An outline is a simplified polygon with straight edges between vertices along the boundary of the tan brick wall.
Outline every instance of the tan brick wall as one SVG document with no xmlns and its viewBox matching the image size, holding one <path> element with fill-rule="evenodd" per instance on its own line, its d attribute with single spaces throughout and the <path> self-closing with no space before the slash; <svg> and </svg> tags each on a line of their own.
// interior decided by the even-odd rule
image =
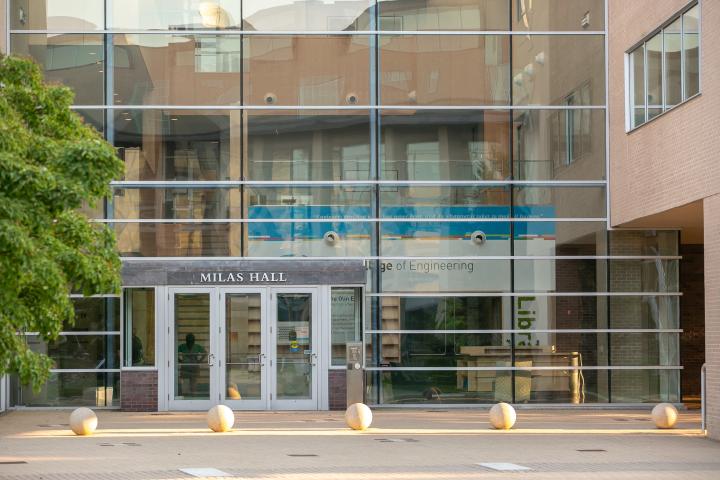
<svg viewBox="0 0 720 480">
<path fill-rule="evenodd" d="M 7 51 L 6 40 L 7 34 L 6 23 L 7 25 L 6 12 L 6 0 L 0 0 L 0 53 L 6 53 Z"/>
<path fill-rule="evenodd" d="M 609 0 L 609 80 L 611 223 L 617 226 L 632 220 L 680 206 L 720 192 L 720 164 L 717 153 L 720 149 L 720 140 L 716 119 L 720 106 L 720 57 L 717 53 L 720 43 L 720 2 L 713 0 L 701 1 L 701 95 L 629 133 L 625 134 L 625 117 L 624 52 L 691 2 L 684 0 Z"/>
<path fill-rule="evenodd" d="M 705 332 L 707 376 L 707 389 L 706 394 L 708 409 L 708 430 L 711 437 L 720 440 L 720 194 L 704 200 L 705 227 L 704 231 L 705 243 L 704 247 L 705 261 Z"/>
</svg>

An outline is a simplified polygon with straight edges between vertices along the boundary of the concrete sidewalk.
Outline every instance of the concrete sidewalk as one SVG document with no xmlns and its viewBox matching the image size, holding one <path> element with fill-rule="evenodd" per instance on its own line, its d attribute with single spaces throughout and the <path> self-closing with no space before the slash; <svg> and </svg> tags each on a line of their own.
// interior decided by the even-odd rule
<svg viewBox="0 0 720 480">
<path fill-rule="evenodd" d="M 180 470 L 186 468 L 213 468 L 239 479 L 434 479 L 503 478 L 554 479 L 563 478 L 604 479 L 611 478 L 654 479 L 720 479 L 720 444 L 701 437 L 698 413 L 683 412 L 675 430 L 655 430 L 647 411 L 605 411 L 519 410 L 515 429 L 505 432 L 489 429 L 486 410 L 412 411 L 378 410 L 371 429 L 357 433 L 345 428 L 342 412 L 236 412 L 236 429 L 220 435 L 207 430 L 203 413 L 152 414 L 99 411 L 99 431 L 91 437 L 77 437 L 66 427 L 70 411 L 14 411 L 0 417 L 0 479 L 114 479 L 198 479 Z M 496 471 L 479 463 L 512 463 L 530 469 L 519 472 Z"/>
</svg>

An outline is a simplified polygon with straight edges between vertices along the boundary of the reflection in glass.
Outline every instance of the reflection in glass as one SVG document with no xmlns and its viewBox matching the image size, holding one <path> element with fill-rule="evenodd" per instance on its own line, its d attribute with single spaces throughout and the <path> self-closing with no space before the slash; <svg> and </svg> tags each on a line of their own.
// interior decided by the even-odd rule
<svg viewBox="0 0 720 480">
<path fill-rule="evenodd" d="M 241 118 L 241 111 L 169 110 L 129 110 L 117 109 L 114 116 L 114 144 L 125 163 L 125 180 L 240 180 L 241 139 L 239 133 Z"/>
<path fill-rule="evenodd" d="M 629 56 L 630 66 L 630 102 L 632 127 L 636 127 L 645 122 L 645 82 L 644 63 L 645 47 L 644 44 L 635 49 Z"/>
<path fill-rule="evenodd" d="M 207 359 L 210 343 L 210 296 L 206 293 L 183 293 L 174 295 L 174 318 L 175 386 L 174 399 L 179 400 L 208 400 L 210 393 L 210 367 Z"/>
<path fill-rule="evenodd" d="M 642 260 L 616 260 L 609 260 L 610 268 L 610 290 L 617 292 L 664 292 L 673 293 L 679 291 L 679 260 L 650 259 Z"/>
<path fill-rule="evenodd" d="M 650 403 L 667 402 L 676 403 L 680 402 L 680 370 L 620 370 L 612 372 L 611 379 L 612 403 Z"/>
<path fill-rule="evenodd" d="M 610 253 L 613 255 L 633 255 L 656 256 L 674 256 L 678 255 L 679 231 L 675 230 L 613 230 L 608 232 L 610 240 Z"/>
<path fill-rule="evenodd" d="M 276 391 L 278 400 L 289 399 L 309 399 L 313 398 L 312 385 L 313 366 L 316 361 L 313 354 L 312 331 L 312 295 L 301 293 L 277 293 L 276 369 Z"/>
<path fill-rule="evenodd" d="M 510 255 L 510 222 L 438 222 L 404 221 L 402 222 L 385 222 L 380 225 L 381 243 L 381 254 L 385 256 L 415 256 L 420 257 L 445 256 L 449 257 Z M 474 274 L 473 262 L 459 262 L 456 266 L 452 261 L 426 266 L 434 275 L 460 271 L 470 275 Z"/>
<path fill-rule="evenodd" d="M 74 307 L 75 312 L 74 323 L 71 325 L 67 323 L 63 325 L 63 331 L 80 331 L 87 332 L 91 331 L 104 332 L 115 332 L 119 330 L 120 299 L 112 297 L 107 298 L 97 297 L 86 297 L 82 298 L 72 298 L 72 302 Z"/>
<path fill-rule="evenodd" d="M 586 218 L 601 219 L 606 216 L 605 188 L 596 186 L 578 187 L 544 187 L 526 186 L 514 188 L 514 203 L 512 215 L 515 218 Z"/>
<path fill-rule="evenodd" d="M 241 81 L 240 71 L 241 63 L 241 42 L 239 36 L 193 35 L 162 35 L 118 34 L 113 36 L 114 104 L 119 105 L 236 105 L 240 103 Z"/>
<path fill-rule="evenodd" d="M 383 186 L 379 187 L 380 192 L 381 218 L 417 218 L 421 219 L 464 218 L 508 218 L 510 214 L 510 192 L 508 187 L 464 186 Z"/>
<path fill-rule="evenodd" d="M 226 320 L 225 331 L 226 353 L 226 387 L 225 398 L 229 400 L 246 400 L 262 398 L 262 357 L 261 308 L 261 295 L 257 294 L 225 293 Z"/>
<path fill-rule="evenodd" d="M 606 223 L 602 222 L 514 222 L 514 255 L 521 256 L 584 256 L 607 255 L 606 234 Z"/>
<path fill-rule="evenodd" d="M 647 89 L 646 93 L 647 101 L 647 121 L 662 113 L 663 109 L 662 74 L 662 33 L 658 33 L 645 43 L 646 53 L 646 64 L 647 77 L 646 81 Z"/>
<path fill-rule="evenodd" d="M 370 242 L 373 226 L 370 222 L 324 222 L 299 222 L 251 222 L 247 224 L 247 236 L 245 256 L 252 257 L 355 257 L 370 256 Z M 266 211 L 266 206 L 251 210 L 250 215 L 258 215 L 261 219 Z M 288 206 L 288 212 L 294 209 Z"/>
<path fill-rule="evenodd" d="M 149 366 L 155 366 L 155 288 L 130 288 L 124 290 L 124 323 L 124 367 Z"/>
<path fill-rule="evenodd" d="M 686 99 L 698 93 L 699 91 L 699 30 L 700 26 L 699 11 L 699 5 L 696 5 L 683 15 L 683 25 L 684 73 L 684 98 Z"/>
<path fill-rule="evenodd" d="M 329 187 L 246 187 L 245 191 L 248 208 L 248 218 L 255 219 L 297 219 L 372 218 L 373 214 L 370 207 L 372 198 L 371 186 L 336 186 Z"/>
<path fill-rule="evenodd" d="M 120 372 L 71 372 L 52 372 L 48 380 L 43 386 L 39 392 L 34 392 L 30 385 L 20 385 L 17 376 L 10 376 L 10 402 L 12 406 L 43 407 L 93 406 L 100 407 L 107 407 L 118 406 L 120 402 Z"/>
<path fill-rule="evenodd" d="M 118 219 L 226 219 L 241 218 L 240 199 L 240 189 L 208 188 L 133 188 L 121 189 L 114 189 L 113 204 L 113 218 Z"/>
<path fill-rule="evenodd" d="M 674 366 L 680 364 L 679 345 L 679 335 L 675 333 L 610 333 L 611 361 L 613 365 L 632 366 Z"/>
<path fill-rule="evenodd" d="M 515 403 L 558 403 L 567 404 L 606 403 L 610 401 L 608 382 L 612 372 L 605 370 L 586 370 L 574 368 L 563 370 L 520 370 L 515 373 Z M 573 364 L 579 361 L 578 356 L 574 354 L 559 354 L 556 358 L 564 364 Z M 523 367 L 525 363 L 533 363 L 525 360 L 518 360 L 515 364 L 519 367 Z"/>
<path fill-rule="evenodd" d="M 29 335 L 25 337 L 28 346 L 32 351 L 47 355 L 53 362 L 52 369 L 114 369 L 119 368 L 120 348 L 120 334 L 104 335 L 79 335 L 63 334 L 53 341 L 49 343 L 42 341 L 38 335 Z"/>
<path fill-rule="evenodd" d="M 420 293 L 443 292 L 495 292 L 510 291 L 511 287 L 510 275 L 511 269 L 511 260 L 467 260 L 460 258 L 449 260 L 419 259 L 386 259 L 373 264 L 372 270 L 381 272 L 375 288 L 384 292 L 416 292 Z M 469 244 L 474 243 L 470 240 L 434 240 L 423 241 L 421 237 L 398 240 L 391 234 L 382 237 L 381 251 L 384 256 L 405 255 L 416 256 L 449 256 L 456 257 L 485 255 L 481 245 L 463 247 L 465 251 L 459 250 L 463 241 Z M 500 245 L 495 248 L 509 250 L 509 226 L 507 226 L 507 238 L 503 241 L 495 241 Z M 454 246 L 448 251 L 438 251 L 438 245 Z"/>
<path fill-rule="evenodd" d="M 386 110 L 381 112 L 380 125 L 380 160 L 381 178 L 389 180 L 505 180 L 510 176 L 509 156 L 509 113 L 505 111 L 438 111 Z"/>
<path fill-rule="evenodd" d="M 574 105 L 605 105 L 604 35 L 512 35 L 512 59 L 513 105 L 548 105 L 567 104 L 568 97 L 574 96 Z M 588 93 L 580 92 L 585 84 Z"/>
<path fill-rule="evenodd" d="M 605 11 L 605 0 L 511 0 L 512 10 L 512 29 L 524 31 L 601 31 L 605 29 L 604 23 Z"/>
<path fill-rule="evenodd" d="M 366 105 L 370 104 L 370 37 L 349 35 L 327 36 L 310 35 L 296 36 L 285 35 L 281 36 L 252 35 L 243 37 L 243 101 L 245 105 L 302 105 L 307 106 Z"/>
<path fill-rule="evenodd" d="M 246 112 L 245 142 L 246 146 L 246 177 L 251 180 L 370 180 L 370 113 L 366 111 L 331 110 L 317 111 L 260 111 L 252 110 Z"/>
<path fill-rule="evenodd" d="M 327 0 L 321 1 L 271 0 L 243 0 L 243 26 L 244 30 L 269 31 L 346 31 L 369 30 L 370 7 L 374 5 L 375 0 Z"/>
<path fill-rule="evenodd" d="M 340 365 L 344 366 L 346 363 L 346 344 L 350 342 L 361 342 L 362 316 L 362 288 L 347 288 L 333 287 L 331 293 L 331 366 Z"/>
<path fill-rule="evenodd" d="M 34 0 L 10 0 L 10 28 L 14 30 L 56 30 L 85 31 L 102 30 L 104 26 L 104 0 L 44 0 L 40 1 Z"/>
<path fill-rule="evenodd" d="M 75 96 L 74 105 L 104 105 L 104 51 L 102 35 L 77 34 L 11 34 L 11 50 L 13 54 L 33 58 L 39 65 L 46 82 L 63 84 L 69 87 L 74 91 Z"/>
<path fill-rule="evenodd" d="M 478 31 L 501 30 L 509 30 L 508 19 L 508 0 L 450 0 L 419 2 L 410 2 L 406 0 L 379 0 L 378 5 L 380 12 L 380 29 L 390 31 L 409 31 L 428 30 L 432 31 L 449 30 L 473 30 Z"/>
<path fill-rule="evenodd" d="M 662 296 L 644 295 L 642 296 L 617 296 L 608 298 L 611 328 L 624 329 L 680 329 L 679 311 L 680 303 L 680 296 Z"/>
<path fill-rule="evenodd" d="M 241 224 L 236 223 L 114 223 L 117 240 L 117 248 L 122 256 L 151 257 L 201 257 L 224 256 L 240 256 L 241 248 Z"/>
<path fill-rule="evenodd" d="M 240 22 L 240 0 L 214 0 L 210 2 L 206 0 L 184 0 L 180 2 L 176 0 L 108 0 L 111 23 L 108 28 L 119 30 L 215 30 L 222 30 L 239 28 Z"/>
<path fill-rule="evenodd" d="M 665 108 L 669 108 L 683 101 L 682 82 L 681 56 L 682 46 L 681 19 L 679 18 L 663 29 L 664 55 L 664 77 L 665 99 Z"/>
<path fill-rule="evenodd" d="M 606 291 L 606 261 L 590 259 L 537 259 L 533 260 L 519 259 L 514 261 L 515 292 L 599 292 Z"/>
<path fill-rule="evenodd" d="M 520 180 L 605 180 L 605 114 L 603 110 L 595 109 L 576 109 L 574 110 L 516 110 L 513 115 L 514 178 Z M 582 97 L 590 94 L 588 88 L 581 88 L 579 92 L 571 97 L 573 104 L 580 103 Z"/>
<path fill-rule="evenodd" d="M 380 98 L 384 105 L 507 105 L 509 101 L 509 36 L 445 35 L 384 35 L 379 38 L 380 52 Z"/>
</svg>

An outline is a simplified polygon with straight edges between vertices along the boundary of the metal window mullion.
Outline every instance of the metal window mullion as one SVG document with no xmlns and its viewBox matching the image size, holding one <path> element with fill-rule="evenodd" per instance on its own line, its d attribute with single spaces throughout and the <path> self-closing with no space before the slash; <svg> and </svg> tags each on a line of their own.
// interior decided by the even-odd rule
<svg viewBox="0 0 720 480">
<path fill-rule="evenodd" d="M 511 111 L 518 110 L 522 111 L 537 110 L 606 110 L 606 106 L 602 105 L 517 105 L 422 105 L 409 104 L 403 105 L 275 105 L 251 105 L 235 104 L 201 105 L 136 104 L 132 105 L 117 105 L 113 104 L 103 105 L 86 105 L 74 104 L 69 108 L 90 110 L 107 108 L 111 109 L 132 110 L 213 110 L 217 111 L 238 110 L 255 110 L 308 111 L 369 110 L 432 111 Z"/>
<path fill-rule="evenodd" d="M 687 100 L 685 89 L 685 75 L 686 69 L 685 46 L 684 42 L 685 38 L 685 31 L 684 27 L 685 22 L 684 13 L 679 15 L 681 28 L 680 37 L 680 49 L 681 59 L 680 78 L 681 90 L 680 101 L 683 102 Z"/>
<path fill-rule="evenodd" d="M 642 44 L 643 46 L 643 93 L 644 115 L 644 119 L 642 123 L 646 123 L 649 117 L 648 98 L 648 73 L 648 54 L 647 41 Z"/>
<path fill-rule="evenodd" d="M 205 29 L 187 30 L 155 29 L 151 30 L 137 29 L 110 29 L 106 28 L 93 30 L 71 29 L 8 29 L 9 33 L 16 34 L 86 35 L 95 34 L 150 35 L 161 35 L 185 37 L 206 35 L 219 36 L 238 36 L 242 35 L 255 36 L 371 36 L 375 35 L 400 36 L 540 36 L 603 36 L 606 31 L 589 31 L 557 30 L 553 31 L 487 30 L 326 30 L 245 30 L 241 29 L 209 30 Z"/>
</svg>

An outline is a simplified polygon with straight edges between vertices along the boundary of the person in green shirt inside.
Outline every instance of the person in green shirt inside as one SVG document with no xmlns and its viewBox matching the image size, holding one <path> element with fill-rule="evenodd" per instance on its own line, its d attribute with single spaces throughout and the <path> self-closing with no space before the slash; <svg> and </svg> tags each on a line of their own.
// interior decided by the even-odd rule
<svg viewBox="0 0 720 480">
<path fill-rule="evenodd" d="M 188 333 L 185 338 L 185 343 L 178 346 L 178 363 L 180 364 L 178 384 L 178 389 L 181 396 L 188 397 L 194 397 L 199 396 L 201 392 L 197 392 L 197 381 L 201 363 L 205 362 L 206 350 L 196 342 L 194 334 Z M 187 381 L 188 387 L 186 393 L 185 384 Z"/>
</svg>

